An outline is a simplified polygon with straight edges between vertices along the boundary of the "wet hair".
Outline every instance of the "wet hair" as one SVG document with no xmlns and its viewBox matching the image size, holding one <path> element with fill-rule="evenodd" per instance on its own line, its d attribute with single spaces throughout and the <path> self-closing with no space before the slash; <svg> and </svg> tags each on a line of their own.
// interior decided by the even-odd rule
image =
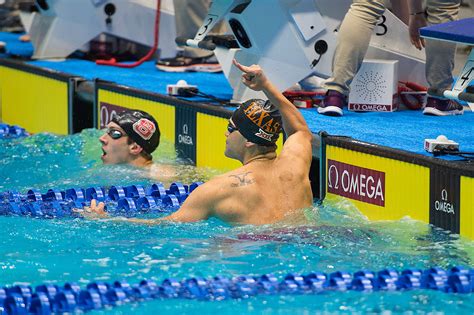
<svg viewBox="0 0 474 315">
<path fill-rule="evenodd" d="M 121 113 L 114 115 L 111 121 L 120 126 L 131 139 L 143 148 L 143 151 L 149 155 L 158 147 L 160 139 L 160 130 L 157 121 L 150 115 L 144 111 L 136 110 L 123 110 Z"/>
<path fill-rule="evenodd" d="M 260 99 L 250 99 L 242 104 L 233 114 L 230 120 L 244 137 L 249 141 L 262 146 L 275 146 L 275 142 L 277 141 L 282 128 L 282 124 L 281 115 L 274 105 L 267 101 Z"/>
</svg>

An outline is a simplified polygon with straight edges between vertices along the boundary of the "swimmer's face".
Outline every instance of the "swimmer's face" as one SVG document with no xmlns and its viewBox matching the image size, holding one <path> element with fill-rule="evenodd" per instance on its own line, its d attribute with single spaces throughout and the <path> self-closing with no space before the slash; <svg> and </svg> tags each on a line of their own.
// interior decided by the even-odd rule
<svg viewBox="0 0 474 315">
<path fill-rule="evenodd" d="M 115 123 L 112 122 L 107 125 L 107 129 L 105 129 L 105 132 L 99 139 L 102 145 L 102 149 L 103 153 L 101 157 L 104 164 L 118 164 L 129 163 L 132 159 L 133 155 L 131 153 L 131 144 L 128 143 L 129 140 L 127 135 L 121 127 Z"/>
<path fill-rule="evenodd" d="M 234 124 L 230 120 L 227 129 L 225 133 L 226 139 L 226 143 L 225 156 L 230 158 L 235 159 L 241 160 L 241 156 L 245 147 L 245 144 L 247 141 L 238 130 Z"/>
</svg>

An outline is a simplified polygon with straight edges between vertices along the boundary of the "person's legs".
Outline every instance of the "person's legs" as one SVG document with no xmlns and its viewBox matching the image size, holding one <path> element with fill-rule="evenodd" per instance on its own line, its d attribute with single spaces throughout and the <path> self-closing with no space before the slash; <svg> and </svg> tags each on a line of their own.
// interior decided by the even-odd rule
<svg viewBox="0 0 474 315">
<path fill-rule="evenodd" d="M 450 89 L 453 82 L 452 73 L 454 66 L 454 60 L 456 48 L 456 44 L 450 42 L 428 39 L 426 42 L 426 77 L 431 91 L 440 91 Z M 459 12 L 460 0 L 427 0 L 427 20 L 430 25 L 438 24 L 456 20 Z M 445 99 L 437 99 L 433 97 L 429 97 L 424 112 L 425 114 L 436 115 L 444 115 L 463 114 L 462 106 L 455 102 L 451 102 Z"/>
<path fill-rule="evenodd" d="M 453 80 L 452 77 L 452 73 L 454 66 L 454 59 L 456 47 L 455 43 L 437 40 L 426 40 L 426 74 L 427 80 L 431 89 L 446 89 L 450 88 Z M 460 0 L 427 0 L 427 20 L 430 25 L 438 24 L 456 20 L 459 12 Z"/>
<path fill-rule="evenodd" d="M 181 54 L 174 58 L 164 59 L 158 61 L 157 66 L 160 70 L 173 72 L 190 71 L 219 72 L 221 68 L 214 56 L 212 51 L 189 47 L 185 46 Z M 178 37 L 194 38 L 198 30 L 201 26 L 207 14 L 211 0 L 174 0 L 176 31 Z M 224 24 L 220 23 L 213 29 L 212 33 L 220 33 L 224 32 Z"/>
<path fill-rule="evenodd" d="M 188 38 L 194 38 L 198 30 L 201 26 L 207 14 L 211 1 L 212 0 L 174 0 L 175 13 L 176 29 L 177 37 L 182 36 Z M 195 48 L 185 47 L 184 52 L 184 57 L 200 58 L 212 55 L 211 51 Z M 222 22 L 213 29 L 212 33 L 222 33 L 224 30 L 224 26 Z"/>
<path fill-rule="evenodd" d="M 326 100 L 318 110 L 321 114 L 342 115 L 342 110 L 337 113 L 332 113 L 329 107 L 342 107 L 349 92 L 349 86 L 361 65 L 367 50 L 374 27 L 381 16 L 384 12 L 385 8 L 383 0 L 354 0 L 341 25 L 338 35 L 338 42 L 333 61 L 333 72 L 332 77 L 325 82 L 324 86 L 329 92 Z"/>
<path fill-rule="evenodd" d="M 5 1 L 0 1 L 0 32 L 20 32 L 25 31 L 20 20 L 19 13 L 19 1 L 13 0 L 9 0 Z"/>
</svg>

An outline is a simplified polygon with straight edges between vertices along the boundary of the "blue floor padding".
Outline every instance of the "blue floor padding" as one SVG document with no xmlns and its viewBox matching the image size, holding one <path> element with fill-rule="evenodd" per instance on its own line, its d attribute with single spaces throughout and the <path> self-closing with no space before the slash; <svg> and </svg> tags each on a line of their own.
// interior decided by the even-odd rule
<svg viewBox="0 0 474 315">
<path fill-rule="evenodd" d="M 424 116 L 421 111 L 412 111 L 406 110 L 390 113 L 357 113 L 344 110 L 344 117 L 329 117 L 318 114 L 316 109 L 301 110 L 312 132 L 326 131 L 331 135 L 339 135 L 348 136 L 362 141 L 430 156 L 423 148 L 424 138 L 436 138 L 440 133 L 459 143 L 462 151 L 474 152 L 474 115 L 469 109 L 461 116 L 440 117 Z M 222 98 L 229 99 L 232 94 L 231 88 L 223 74 L 195 73 L 169 73 L 158 71 L 155 67 L 153 62 L 147 62 L 135 69 L 124 69 L 106 66 L 99 66 L 92 62 L 81 60 L 67 60 L 63 62 L 37 61 L 29 62 L 34 65 L 90 79 L 98 78 L 141 90 L 162 94 L 166 94 L 166 85 L 175 83 L 181 79 L 198 86 L 201 91 Z M 190 100 L 200 101 L 200 99 L 192 98 Z"/>
<path fill-rule="evenodd" d="M 1 57 L 10 56 L 17 56 L 19 57 L 28 58 L 32 56 L 34 50 L 32 44 L 29 42 L 20 42 L 19 37 L 24 34 L 12 33 L 0 32 L 0 41 L 1 41 L 6 43 L 6 52 Z"/>
<path fill-rule="evenodd" d="M 440 24 L 430 26 L 426 27 L 420 29 L 420 35 L 425 37 L 450 41 L 470 45 L 474 45 L 474 17 L 464 19 Z"/>
<path fill-rule="evenodd" d="M 344 110 L 344 117 L 332 117 L 317 114 L 315 108 L 301 111 L 311 130 L 316 131 L 323 130 L 327 132 L 331 135 L 349 136 L 355 139 L 367 142 L 430 156 L 432 155 L 423 150 L 424 138 L 435 138 L 439 135 L 444 135 L 460 144 L 460 150 L 465 151 L 474 152 L 474 114 L 468 110 L 464 115 L 458 116 L 449 116 L 443 117 L 427 116 L 423 115 L 421 111 L 401 110 L 397 112 L 389 113 L 379 113 L 375 112 L 359 113 Z"/>
<path fill-rule="evenodd" d="M 222 73 L 171 73 L 158 71 L 155 67 L 154 62 L 147 62 L 135 68 L 127 69 L 109 66 L 101 66 L 89 61 L 72 59 L 61 62 L 37 61 L 29 62 L 33 65 L 59 71 L 86 78 L 90 80 L 98 78 L 141 90 L 162 94 L 166 94 L 166 86 L 169 84 L 175 84 L 182 79 L 191 85 L 197 85 L 200 91 L 224 99 L 230 99 L 233 91 Z M 202 98 L 193 98 L 190 100 L 202 101 Z"/>
</svg>

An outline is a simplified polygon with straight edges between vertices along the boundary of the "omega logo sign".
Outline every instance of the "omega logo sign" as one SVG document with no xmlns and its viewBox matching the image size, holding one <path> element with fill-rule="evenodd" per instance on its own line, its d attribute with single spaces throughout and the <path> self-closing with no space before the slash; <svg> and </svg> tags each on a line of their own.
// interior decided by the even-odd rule
<svg viewBox="0 0 474 315">
<path fill-rule="evenodd" d="M 390 105 L 376 104 L 367 104 L 351 103 L 349 107 L 350 110 L 359 111 L 371 111 L 386 112 L 391 110 L 391 106 Z"/>
<path fill-rule="evenodd" d="M 441 200 L 436 200 L 435 203 L 435 207 L 436 211 L 440 211 L 444 212 L 448 214 L 455 214 L 454 207 L 454 205 L 449 202 L 448 199 L 448 193 L 446 189 L 443 189 L 441 192 Z"/>
<path fill-rule="evenodd" d="M 332 160 L 328 160 L 328 169 L 327 180 L 328 192 L 353 199 L 384 207 L 385 197 L 385 173 L 340 162 Z"/>
<path fill-rule="evenodd" d="M 182 128 L 182 133 L 178 134 L 178 141 L 180 144 L 193 145 L 193 141 L 191 136 L 188 135 L 188 125 L 186 124 L 184 124 Z"/>
</svg>

